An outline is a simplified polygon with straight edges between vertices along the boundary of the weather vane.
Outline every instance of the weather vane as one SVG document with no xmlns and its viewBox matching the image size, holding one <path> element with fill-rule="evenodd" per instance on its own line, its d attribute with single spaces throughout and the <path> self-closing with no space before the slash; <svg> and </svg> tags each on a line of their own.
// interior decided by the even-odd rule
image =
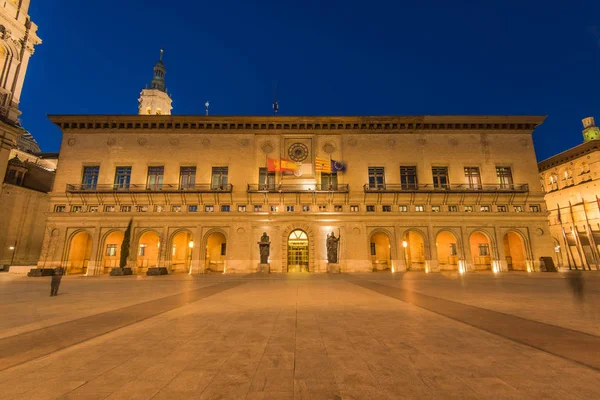
<svg viewBox="0 0 600 400">
<path fill-rule="evenodd" d="M 209 114 L 209 101 L 206 101 L 205 106 L 205 110 L 207 117 Z"/>
</svg>

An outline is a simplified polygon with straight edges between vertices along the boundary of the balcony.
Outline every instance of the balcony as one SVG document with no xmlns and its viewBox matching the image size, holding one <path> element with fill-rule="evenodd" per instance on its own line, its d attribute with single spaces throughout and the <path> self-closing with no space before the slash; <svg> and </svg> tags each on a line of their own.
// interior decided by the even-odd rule
<svg viewBox="0 0 600 400">
<path fill-rule="evenodd" d="M 248 184 L 247 192 L 250 193 L 349 193 L 349 185 L 347 184 L 328 185 L 314 184 L 288 184 L 272 185 Z"/>
<path fill-rule="evenodd" d="M 138 184 L 121 185 L 117 184 L 102 185 L 102 184 L 95 185 L 79 184 L 67 184 L 66 193 L 231 193 L 234 187 L 230 184 L 222 185 L 200 184 L 185 186 L 178 184 L 162 184 L 158 185 Z"/>
<path fill-rule="evenodd" d="M 467 184 L 455 184 L 445 185 L 441 187 L 437 187 L 432 184 L 387 184 L 374 187 L 364 184 L 364 193 L 529 193 L 529 188 L 528 184 L 512 184 L 508 185 L 492 184 L 485 184 L 477 186 L 471 186 Z"/>
</svg>

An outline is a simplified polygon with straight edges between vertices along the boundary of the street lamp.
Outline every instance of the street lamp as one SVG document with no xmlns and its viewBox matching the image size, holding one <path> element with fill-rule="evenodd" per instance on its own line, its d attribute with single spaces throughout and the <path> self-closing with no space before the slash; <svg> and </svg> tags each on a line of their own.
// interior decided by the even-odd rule
<svg viewBox="0 0 600 400">
<path fill-rule="evenodd" d="M 14 258 L 16 251 L 17 240 L 16 242 L 15 240 L 13 245 L 9 247 L 9 249 L 12 253 L 11 260 L 9 264 L 9 269 L 12 264 L 13 264 Z"/>
<path fill-rule="evenodd" d="M 192 272 L 192 253 L 194 246 L 194 242 L 195 241 L 191 240 L 188 242 L 188 246 L 190 250 L 189 253 L 189 273 L 191 276 Z"/>
</svg>

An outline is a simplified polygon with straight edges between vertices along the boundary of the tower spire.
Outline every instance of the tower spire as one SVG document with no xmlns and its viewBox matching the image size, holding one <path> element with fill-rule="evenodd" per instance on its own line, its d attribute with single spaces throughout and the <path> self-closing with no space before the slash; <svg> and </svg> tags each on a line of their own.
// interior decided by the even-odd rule
<svg viewBox="0 0 600 400">
<path fill-rule="evenodd" d="M 139 115 L 170 115 L 172 108 L 172 101 L 168 93 L 167 93 L 165 81 L 166 68 L 163 62 L 164 50 L 161 48 L 159 61 L 155 65 L 153 69 L 154 73 L 150 86 L 150 87 L 143 90 L 139 99 Z"/>
</svg>

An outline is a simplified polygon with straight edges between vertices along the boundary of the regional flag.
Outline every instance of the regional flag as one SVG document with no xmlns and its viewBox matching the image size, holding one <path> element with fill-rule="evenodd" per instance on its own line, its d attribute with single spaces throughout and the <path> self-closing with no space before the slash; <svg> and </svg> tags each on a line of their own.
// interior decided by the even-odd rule
<svg viewBox="0 0 600 400">
<path fill-rule="evenodd" d="M 267 164 L 267 168 L 269 172 L 294 172 L 298 170 L 300 166 L 296 163 L 290 160 L 284 159 L 273 159 L 269 158 Z"/>
<path fill-rule="evenodd" d="M 332 164 L 331 160 L 322 158 L 316 157 L 315 164 L 315 170 L 318 171 L 330 173 L 332 172 Z"/>
<path fill-rule="evenodd" d="M 334 172 L 344 172 L 346 169 L 346 163 L 342 161 L 331 160 L 331 171 Z"/>
</svg>

